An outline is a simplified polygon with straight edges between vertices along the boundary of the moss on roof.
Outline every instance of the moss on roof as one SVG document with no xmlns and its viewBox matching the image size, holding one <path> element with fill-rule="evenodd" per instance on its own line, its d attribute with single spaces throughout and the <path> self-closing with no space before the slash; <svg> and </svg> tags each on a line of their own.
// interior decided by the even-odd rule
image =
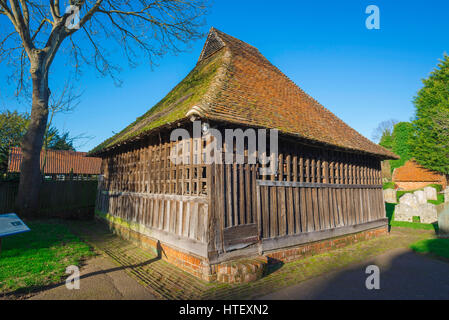
<svg viewBox="0 0 449 320">
<path fill-rule="evenodd" d="M 113 146 L 119 143 L 130 139 L 157 127 L 183 119 L 188 111 L 196 104 L 199 103 L 210 87 L 217 72 L 222 63 L 224 52 L 222 51 L 204 60 L 200 61 L 190 73 L 173 89 L 159 102 L 147 112 L 135 120 L 135 121 L 120 132 L 105 141 L 93 149 L 88 153 L 93 154 L 102 150 Z"/>
<path fill-rule="evenodd" d="M 378 156 L 384 159 L 397 159 L 396 155 L 365 138 L 349 126 L 301 89 L 272 64 L 254 47 L 240 40 L 212 28 L 204 46 L 198 63 L 185 79 L 180 83 L 163 99 L 145 114 L 118 134 L 107 140 L 91 151 L 91 154 L 103 152 L 126 140 L 134 139 L 150 130 L 185 119 L 188 111 L 192 110 L 203 118 L 249 126 L 278 129 L 283 133 L 347 150 L 360 151 Z"/>
</svg>

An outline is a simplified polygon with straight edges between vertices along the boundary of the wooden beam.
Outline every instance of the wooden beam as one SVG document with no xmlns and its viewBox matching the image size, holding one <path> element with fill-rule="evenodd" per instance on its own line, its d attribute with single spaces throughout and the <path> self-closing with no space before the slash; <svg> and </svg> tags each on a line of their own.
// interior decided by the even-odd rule
<svg viewBox="0 0 449 320">
<path fill-rule="evenodd" d="M 365 188 L 370 189 L 381 189 L 383 185 L 353 184 L 341 184 L 319 183 L 308 182 L 286 181 L 276 181 L 262 180 L 258 179 L 256 183 L 260 186 L 265 186 L 288 187 L 311 188 L 332 188 L 357 189 L 361 189 Z"/>
</svg>

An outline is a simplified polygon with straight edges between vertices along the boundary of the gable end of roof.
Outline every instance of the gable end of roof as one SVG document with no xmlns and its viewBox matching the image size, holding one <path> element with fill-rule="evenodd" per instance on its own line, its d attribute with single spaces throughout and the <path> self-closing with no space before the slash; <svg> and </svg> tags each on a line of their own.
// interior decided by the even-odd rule
<svg viewBox="0 0 449 320">
<path fill-rule="evenodd" d="M 199 58 L 198 61 L 199 62 L 205 59 L 216 52 L 222 49 L 225 45 L 223 41 L 218 35 L 214 28 L 212 26 L 209 33 Z"/>
</svg>

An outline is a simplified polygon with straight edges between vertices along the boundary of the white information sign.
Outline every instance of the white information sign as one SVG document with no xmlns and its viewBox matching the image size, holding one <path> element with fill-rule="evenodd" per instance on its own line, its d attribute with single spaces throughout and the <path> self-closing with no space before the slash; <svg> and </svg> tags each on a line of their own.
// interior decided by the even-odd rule
<svg viewBox="0 0 449 320">
<path fill-rule="evenodd" d="M 3 237 L 12 235 L 24 232 L 31 231 L 17 215 L 13 213 L 8 213 L 10 214 L 0 214 L 0 237 Z"/>
</svg>

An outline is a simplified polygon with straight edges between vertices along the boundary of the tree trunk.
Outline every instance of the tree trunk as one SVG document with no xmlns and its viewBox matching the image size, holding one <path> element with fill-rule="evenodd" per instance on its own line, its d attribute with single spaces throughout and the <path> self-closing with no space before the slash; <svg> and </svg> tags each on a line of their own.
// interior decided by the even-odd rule
<svg viewBox="0 0 449 320">
<path fill-rule="evenodd" d="M 18 194 L 16 201 L 16 207 L 18 211 L 22 216 L 31 217 L 36 217 L 38 213 L 39 203 L 39 192 L 42 181 L 40 166 L 40 154 L 43 144 L 43 140 L 47 124 L 48 116 L 48 102 L 49 98 L 48 77 L 48 72 L 44 71 L 40 68 L 36 68 L 31 71 L 33 89 L 32 94 L 32 104 L 31 117 L 28 129 L 22 141 L 22 161 L 20 171 L 20 180 Z"/>
</svg>

